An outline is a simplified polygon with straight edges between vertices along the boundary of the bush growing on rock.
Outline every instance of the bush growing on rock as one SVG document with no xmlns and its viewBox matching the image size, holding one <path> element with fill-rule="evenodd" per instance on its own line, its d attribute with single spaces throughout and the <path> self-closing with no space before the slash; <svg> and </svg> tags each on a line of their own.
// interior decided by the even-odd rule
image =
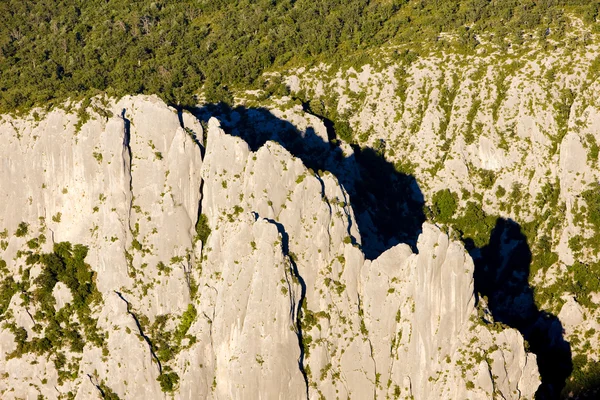
<svg viewBox="0 0 600 400">
<path fill-rule="evenodd" d="M 432 202 L 432 212 L 435 219 L 440 222 L 447 223 L 451 220 L 454 215 L 456 211 L 457 207 L 458 196 L 452 192 L 448 189 L 444 189 L 439 191 L 433 195 Z"/>
<path fill-rule="evenodd" d="M 211 232 L 211 230 L 209 226 L 208 225 L 208 219 L 205 214 L 200 214 L 200 215 L 196 224 L 196 231 L 197 235 L 196 238 L 202 242 L 204 244 L 206 243 L 207 239 Z"/>
<path fill-rule="evenodd" d="M 25 222 L 20 222 L 22 223 L 19 223 L 18 227 L 15 233 L 16 236 L 19 237 L 23 237 L 28 234 L 28 229 L 29 225 Z"/>
</svg>

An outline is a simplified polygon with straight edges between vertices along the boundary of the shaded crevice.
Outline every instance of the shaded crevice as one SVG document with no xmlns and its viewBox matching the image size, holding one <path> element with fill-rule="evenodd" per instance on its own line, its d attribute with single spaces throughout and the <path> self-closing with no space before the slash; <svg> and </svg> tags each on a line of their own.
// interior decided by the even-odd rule
<svg viewBox="0 0 600 400">
<path fill-rule="evenodd" d="M 33 316 L 27 307 L 24 307 L 24 309 L 35 326 L 36 322 Z M 24 293 L 23 291 L 22 293 Z"/>
<path fill-rule="evenodd" d="M 347 236 L 351 238 L 351 244 L 354 246 L 358 246 L 359 244 L 356 238 L 352 234 L 352 230 L 354 223 L 350 213 L 346 207 L 351 207 L 351 203 L 348 195 L 343 189 L 342 191 L 343 199 L 344 203 L 343 207 L 341 207 L 343 211 L 346 218 L 347 226 Z"/>
<path fill-rule="evenodd" d="M 273 115 L 267 108 L 248 108 L 241 106 L 232 109 L 222 104 L 217 106 L 211 105 L 188 110 L 203 122 L 213 117 L 219 118 L 222 128 L 227 134 L 242 138 L 254 153 L 269 140 L 277 142 L 295 157 L 300 159 L 306 167 L 316 171 L 327 171 L 333 174 L 350 199 L 348 203 L 352 208 L 361 239 L 362 249 L 368 259 L 375 259 L 383 252 L 400 243 L 406 243 L 412 248 L 413 252 L 417 252 L 416 243 L 426 217 L 423 212 L 424 198 L 414 177 L 397 171 L 393 163 L 385 159 L 385 151 L 352 146 L 352 153 L 346 155 L 336 138 L 335 122 L 319 117 L 326 127 L 328 138 L 327 142 L 317 134 L 312 126 L 301 132 L 292 124 Z"/>
<path fill-rule="evenodd" d="M 532 254 L 526 237 L 523 233 L 519 224 L 509 219 L 498 218 L 490 237 L 489 244 L 481 248 L 476 248 L 470 240 L 465 240 L 465 246 L 473 259 L 475 268 L 473 276 L 477 303 L 482 300 L 477 296 L 484 296 L 494 321 L 502 323 L 519 331 L 523 337 L 529 344 L 530 351 L 536 355 L 541 384 L 536 393 L 536 400 L 559 399 L 573 368 L 570 344 L 564 338 L 564 332 L 560 320 L 554 315 L 537 307 L 534 297 L 534 289 L 529 285 L 530 268 L 532 260 Z"/>
<path fill-rule="evenodd" d="M 190 298 L 190 302 L 194 301 L 193 300 L 192 279 L 192 260 L 190 259 L 190 255 L 188 254 L 186 258 L 186 262 L 180 262 L 180 264 L 184 273 L 184 278 L 186 282 L 186 285 L 188 289 L 188 293 Z"/>
<path fill-rule="evenodd" d="M 211 304 L 212 308 L 212 316 L 210 316 L 205 312 L 203 311 L 202 313 L 208 322 L 209 324 L 209 335 L 211 348 L 214 349 L 213 334 L 213 325 L 215 317 L 215 308 L 214 304 L 215 303 Z M 204 285 L 207 287 L 212 290 L 216 293 L 217 297 L 219 293 L 216 288 L 207 284 Z"/>
<path fill-rule="evenodd" d="M 202 203 L 204 195 L 204 179 L 201 178 L 199 188 L 199 196 L 197 216 L 194 226 L 195 228 L 195 234 L 197 235 L 192 242 L 193 249 L 195 248 L 197 241 L 196 239 L 200 239 L 198 232 L 198 226 L 201 221 L 202 211 Z M 200 253 L 200 257 L 202 257 L 206 243 L 202 242 L 202 248 Z M 205 238 L 206 239 L 209 237 Z"/>
<path fill-rule="evenodd" d="M 380 384 L 378 376 L 377 366 L 376 362 L 374 358 L 373 347 L 371 340 L 367 337 L 366 339 L 369 345 L 369 354 L 373 363 L 375 379 L 373 383 L 373 398 L 376 399 L 377 397 L 377 391 Z"/>
<path fill-rule="evenodd" d="M 197 133 L 191 129 L 186 127 L 183 118 L 183 108 L 180 106 L 173 106 L 177 111 L 178 121 L 180 126 L 191 138 L 195 144 L 199 147 L 201 154 L 201 158 L 204 158 L 205 150 L 205 146 L 198 140 Z M 204 131 L 204 126 L 203 129 Z"/>
<path fill-rule="evenodd" d="M 362 308 L 362 303 L 360 293 L 357 296 L 358 305 L 357 303 L 358 311 L 358 315 L 360 319 L 361 329 L 364 336 L 369 345 L 369 355 L 373 363 L 374 373 L 375 378 L 373 384 L 374 384 L 373 393 L 373 398 L 376 399 L 377 397 L 377 390 L 380 383 L 378 380 L 378 376 L 377 365 L 374 357 L 373 346 L 371 341 L 368 335 L 368 330 L 366 327 L 364 320 L 364 311 Z"/>
<path fill-rule="evenodd" d="M 495 394 L 496 392 L 496 383 L 494 377 L 494 375 L 492 371 L 492 367 L 486 356 L 486 358 L 484 360 L 486 363 L 489 376 L 492 386 L 492 394 Z"/>
<path fill-rule="evenodd" d="M 303 111 L 307 113 L 320 119 L 323 123 L 326 129 L 328 140 L 331 143 L 337 139 L 337 135 L 335 131 L 335 125 L 333 121 L 323 115 L 321 115 L 312 110 L 308 102 L 302 102 L 302 107 Z"/>
<path fill-rule="evenodd" d="M 121 112 L 121 117 L 124 123 L 124 128 L 123 145 L 128 151 L 130 157 L 131 157 L 130 140 L 130 124 L 131 126 L 130 120 L 126 118 L 126 110 L 124 107 Z"/>
<path fill-rule="evenodd" d="M 97 377 L 93 377 L 89 374 L 86 374 L 88 377 L 90 381 L 98 391 L 100 395 L 103 399 L 119 399 L 119 398 L 112 390 L 112 389 L 105 384 L 101 381 L 102 382 L 98 384 Z M 93 382 L 95 378 L 96 382 Z"/>
<path fill-rule="evenodd" d="M 306 283 L 300 274 L 296 263 L 293 256 L 290 255 L 289 250 L 289 236 L 285 230 L 284 226 L 280 223 L 272 219 L 265 218 L 266 221 L 272 224 L 276 227 L 282 238 L 282 253 L 287 257 L 290 262 L 290 267 L 292 274 L 300 284 L 301 292 L 295 312 L 296 320 L 296 331 L 300 352 L 300 356 L 298 360 L 298 367 L 304 379 L 306 387 L 306 398 L 309 399 L 309 382 L 307 373 L 304 366 L 305 353 L 302 326 L 302 308 L 306 299 Z"/>
<path fill-rule="evenodd" d="M 122 109 L 121 113 L 121 117 L 123 121 L 124 125 L 123 140 L 123 153 L 122 157 L 123 163 L 123 170 L 128 176 L 128 188 L 125 190 L 128 190 L 129 198 L 128 219 L 129 219 L 127 224 L 129 233 L 131 234 L 131 211 L 133 207 L 133 194 L 132 171 L 132 153 L 130 144 L 131 136 L 131 125 L 130 120 L 126 118 L 126 109 Z"/>
<path fill-rule="evenodd" d="M 331 204 L 328 199 L 326 195 L 324 182 L 321 177 L 317 174 L 314 174 L 315 178 L 317 179 L 321 186 L 321 197 L 322 201 L 324 201 L 328 208 L 329 212 L 329 216 L 331 217 L 333 216 L 333 212 Z M 330 228 L 331 228 L 330 224 L 327 224 L 326 228 L 328 237 L 331 238 L 331 232 Z"/>
<path fill-rule="evenodd" d="M 106 398 L 106 394 L 99 384 L 95 382 L 90 374 L 86 374 L 88 377 L 93 386 L 97 389 L 100 394 L 102 398 Z"/>
<path fill-rule="evenodd" d="M 114 291 L 121 300 L 125 302 L 127 310 L 127 312 L 134 320 L 138 329 L 140 335 L 148 345 L 152 358 L 156 363 L 158 367 L 159 371 L 159 375 L 162 374 L 162 365 L 154 350 L 154 347 L 151 340 L 144 332 L 141 324 L 139 320 L 135 314 L 132 310 L 132 308 L 130 304 L 119 291 Z"/>
<path fill-rule="evenodd" d="M 400 243 L 407 243 L 414 252 L 418 251 L 416 244 L 426 218 L 423 211 L 424 198 L 414 177 L 400 172 L 385 158 L 385 146 L 377 150 L 353 145 L 351 154 L 347 155 L 336 142 L 335 122 L 321 118 L 327 130 L 327 141 L 317 135 L 314 128 L 308 127 L 303 133 L 290 123 L 276 117 L 267 109 L 208 105 L 204 107 L 189 110 L 203 122 L 212 117 L 218 117 L 225 132 L 230 135 L 242 138 L 252 151 L 256 151 L 269 140 L 275 141 L 313 170 L 331 172 L 348 195 L 362 243 L 362 249 L 367 259 L 374 259 L 388 249 Z M 475 291 L 489 297 L 490 310 L 495 320 L 516 328 L 530 343 L 532 352 L 538 356 L 538 363 L 542 380 L 537 399 L 555 398 L 562 388 L 572 368 L 569 344 L 564 341 L 560 324 L 556 317 L 529 305 L 533 304 L 532 290 L 527 281 L 531 256 L 528 246 L 525 253 L 529 252 L 526 274 L 519 273 L 513 276 L 514 260 L 500 264 L 503 257 L 497 246 L 478 249 L 465 241 L 465 246 L 473 258 L 476 266 L 474 275 Z M 291 261 L 293 275 L 301 282 L 302 294 L 296 317 L 301 354 L 300 369 L 304 356 L 301 326 L 301 308 L 305 301 L 305 286 L 287 247 L 287 236 L 283 227 L 275 221 L 268 220 L 276 225 L 283 238 L 284 252 Z M 506 246 L 500 247 L 513 253 L 522 253 L 522 246 Z M 489 242 L 500 242 L 509 240 L 493 236 Z M 324 182 L 319 178 L 324 196 Z M 501 269 L 511 272 L 497 273 Z M 511 315 L 506 314 L 505 310 L 510 310 Z"/>
<path fill-rule="evenodd" d="M 182 107 L 178 106 L 173 107 L 176 109 L 177 113 L 177 115 L 180 127 L 185 130 L 186 129 L 185 126 L 183 119 L 183 111 Z"/>
</svg>

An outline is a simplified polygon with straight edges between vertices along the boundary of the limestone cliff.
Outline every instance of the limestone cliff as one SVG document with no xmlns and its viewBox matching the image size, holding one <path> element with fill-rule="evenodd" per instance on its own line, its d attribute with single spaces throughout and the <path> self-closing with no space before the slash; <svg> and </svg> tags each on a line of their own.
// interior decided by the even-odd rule
<svg viewBox="0 0 600 400">
<path fill-rule="evenodd" d="M 115 102 L 98 103 L 87 122 L 73 112 L 54 110 L 39 120 L 5 116 L 1 122 L 0 207 L 2 293 L 0 301 L 0 390 L 2 398 L 120 398 L 125 399 L 150 398 L 408 398 L 532 399 L 540 382 L 535 355 L 527 352 L 519 332 L 492 322 L 481 303 L 476 309 L 473 278 L 474 264 L 464 247 L 430 223 L 424 223 L 413 248 L 405 243 L 389 244 L 375 257 L 365 257 L 358 218 L 370 220 L 369 214 L 355 215 L 349 178 L 339 171 L 314 171 L 273 138 L 254 148 L 240 137 L 225 133 L 216 117 L 203 126 L 192 114 L 178 112 L 152 97 L 127 97 Z M 305 114 L 295 124 L 306 123 L 300 137 L 310 149 L 306 122 L 315 117 Z M 341 161 L 347 174 L 358 173 L 351 159 Z M 322 132 L 326 129 L 314 119 L 315 130 Z"/>
</svg>

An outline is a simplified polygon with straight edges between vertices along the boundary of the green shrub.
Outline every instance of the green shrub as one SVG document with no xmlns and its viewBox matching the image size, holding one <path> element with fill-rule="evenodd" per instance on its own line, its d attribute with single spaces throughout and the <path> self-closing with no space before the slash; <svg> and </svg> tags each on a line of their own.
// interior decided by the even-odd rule
<svg viewBox="0 0 600 400">
<path fill-rule="evenodd" d="M 497 198 L 502 198 L 506 193 L 506 189 L 503 187 L 499 185 L 496 190 L 496 194 Z"/>
<path fill-rule="evenodd" d="M 195 307 L 191 304 L 189 304 L 187 310 L 182 314 L 180 323 L 177 330 L 175 334 L 175 338 L 179 344 L 183 338 L 184 338 L 192 324 L 197 316 L 197 311 Z"/>
<path fill-rule="evenodd" d="M 586 203 L 587 207 L 585 213 L 587 222 L 592 228 L 596 233 L 600 233 L 600 185 L 594 183 L 591 188 L 581 193 L 581 197 L 583 198 Z"/>
<path fill-rule="evenodd" d="M 135 249 L 139 251 L 142 251 L 142 245 L 137 239 L 133 239 L 132 243 L 132 247 Z"/>
<path fill-rule="evenodd" d="M 99 384 L 99 386 L 102 392 L 102 398 L 105 400 L 121 400 L 119 396 L 109 387 L 103 382 Z"/>
<path fill-rule="evenodd" d="M 18 287 L 16 283 L 12 277 L 8 277 L 0 283 L 0 318 L 8 308 L 8 307 L 13 296 L 17 291 L 17 287 Z"/>
<path fill-rule="evenodd" d="M 492 188 L 494 184 L 496 179 L 496 175 L 494 171 L 483 169 L 479 169 L 478 172 L 479 175 L 481 180 L 481 184 L 484 189 L 490 189 Z"/>
<path fill-rule="evenodd" d="M 338 138 L 342 139 L 345 143 L 354 143 L 354 138 L 353 131 L 348 121 L 345 120 L 335 121 L 334 126 L 335 132 Z"/>
<path fill-rule="evenodd" d="M 95 346 L 101 346 L 105 338 L 97 327 L 97 320 L 92 317 L 91 307 L 99 301 L 101 294 L 96 290 L 94 273 L 85 261 L 88 249 L 82 245 L 71 245 L 68 241 L 54 244 L 53 252 L 36 255 L 27 259 L 27 265 L 41 264 L 41 272 L 33 281 L 35 289 L 30 290 L 29 269 L 24 270 L 20 283 L 16 284 L 6 281 L 0 290 L 3 294 L 0 308 L 13 289 L 19 290 L 26 303 L 33 303 L 37 310 L 35 316 L 36 324 L 43 333 L 43 337 L 35 337 L 28 340 L 27 334 L 23 335 L 20 331 L 14 331 L 17 338 L 17 348 L 8 357 L 20 357 L 25 353 L 45 354 L 49 352 L 54 354 L 58 364 L 59 380 L 71 379 L 76 372 L 69 369 L 71 364 L 61 361 L 65 357 L 57 352 L 68 345 L 70 352 L 81 353 L 86 343 L 90 343 Z M 54 309 L 55 300 L 52 292 L 58 282 L 65 284 L 71 293 L 73 300 L 58 311 Z"/>
<path fill-rule="evenodd" d="M 484 212 L 480 204 L 473 201 L 468 201 L 466 206 L 459 217 L 456 217 L 453 223 L 453 227 L 459 231 L 463 240 L 467 239 L 471 239 L 476 247 L 480 248 L 488 244 L 490 238 L 491 232 L 495 226 L 497 217 L 488 215 Z"/>
<path fill-rule="evenodd" d="M 157 379 L 159 381 L 162 391 L 167 393 L 174 392 L 179 381 L 179 377 L 177 373 L 173 372 L 167 372 L 163 371 Z"/>
<path fill-rule="evenodd" d="M 19 237 L 25 237 L 23 236 L 27 235 L 29 226 L 27 223 L 23 222 L 19 223 L 18 227 L 15 233 L 16 236 Z"/>
<path fill-rule="evenodd" d="M 444 189 L 437 192 L 433 195 L 432 200 L 432 211 L 433 215 L 436 220 L 441 222 L 446 223 L 450 222 L 456 211 L 457 207 L 458 198 L 457 194 L 452 192 L 448 189 Z"/>
<path fill-rule="evenodd" d="M 197 240 L 198 240 L 202 241 L 203 245 L 205 245 L 209 236 L 211 232 L 211 230 L 209 226 L 208 225 L 208 219 L 206 215 L 204 214 L 200 214 L 198 220 L 196 224 L 196 231 L 197 237 L 196 235 Z"/>
</svg>

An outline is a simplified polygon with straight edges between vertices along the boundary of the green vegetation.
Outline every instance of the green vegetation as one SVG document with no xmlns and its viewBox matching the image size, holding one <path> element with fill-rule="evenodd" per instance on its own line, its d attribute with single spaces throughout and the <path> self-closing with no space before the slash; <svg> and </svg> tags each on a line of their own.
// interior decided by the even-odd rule
<svg viewBox="0 0 600 400">
<path fill-rule="evenodd" d="M 503 187 L 499 185 L 496 190 L 496 197 L 498 198 L 502 198 L 506 193 L 506 189 Z"/>
<path fill-rule="evenodd" d="M 19 287 L 12 277 L 6 277 L 0 284 L 0 320 L 2 316 L 6 311 L 14 294 L 18 291 Z"/>
<path fill-rule="evenodd" d="M 586 216 L 586 220 L 589 226 L 593 229 L 595 233 L 600 233 L 600 185 L 595 184 L 589 189 L 583 192 L 581 195 L 585 202 L 587 207 L 585 210 Z"/>
<path fill-rule="evenodd" d="M 299 184 L 303 182 L 306 176 L 306 174 L 302 174 L 298 176 L 296 180 L 296 183 Z"/>
<path fill-rule="evenodd" d="M 568 291 L 575 295 L 577 302 L 589 308 L 593 309 L 597 307 L 590 299 L 590 295 L 595 292 L 600 292 L 600 263 L 593 263 L 585 264 L 580 262 L 576 262 L 571 266 L 569 268 L 569 274 L 564 283 Z"/>
<path fill-rule="evenodd" d="M 102 395 L 103 400 L 121 400 L 119 396 L 109 387 L 103 382 L 98 385 Z"/>
<path fill-rule="evenodd" d="M 452 87 L 443 86 L 441 91 L 440 106 L 442 110 L 444 117 L 440 123 L 439 133 L 440 137 L 444 140 L 446 139 L 446 134 L 452 113 L 454 103 L 458 90 L 458 85 L 459 81 L 458 77 L 455 73 L 452 77 Z"/>
<path fill-rule="evenodd" d="M 315 65 L 322 61 L 335 64 L 361 65 L 369 61 L 367 50 L 393 44 L 410 44 L 416 49 L 423 46 L 454 47 L 461 52 L 473 52 L 478 46 L 477 36 L 492 32 L 491 40 L 503 49 L 523 41 L 524 31 L 535 32 L 545 48 L 550 40 L 562 40 L 569 25 L 567 14 L 572 14 L 590 24 L 595 21 L 599 2 L 586 0 L 563 0 L 532 2 L 521 0 L 476 1 L 408 0 L 373 2 L 362 0 L 301 0 L 293 2 L 286 0 L 235 1 L 223 0 L 200 2 L 189 0 L 160 0 L 152 2 L 106 0 L 60 1 L 7 0 L 0 3 L 0 11 L 4 17 L 0 27 L 0 112 L 23 111 L 37 104 L 49 106 L 103 92 L 113 96 L 140 93 L 156 93 L 169 103 L 187 106 L 196 104 L 195 94 L 203 87 L 209 102 L 232 102 L 231 88 L 261 86 L 261 73 L 267 70 L 298 65 Z M 440 32 L 454 32 L 456 40 L 441 38 Z M 279 84 L 269 89 L 275 94 L 286 90 Z M 89 117 L 82 106 L 80 125 Z M 549 35 L 545 34 L 547 27 L 552 27 Z"/>
<path fill-rule="evenodd" d="M 443 223 L 449 223 L 457 209 L 458 196 L 452 192 L 448 189 L 444 189 L 439 191 L 433 195 L 432 202 L 432 208 L 431 210 L 435 219 Z"/>
<path fill-rule="evenodd" d="M 564 137 L 567 133 L 568 122 L 571 111 L 571 109 L 575 99 L 575 93 L 570 89 L 563 89 L 560 94 L 560 100 L 554 104 L 555 114 L 555 118 L 558 129 L 558 137 L 554 138 L 553 143 L 554 151 L 557 151 L 559 145 Z"/>
<path fill-rule="evenodd" d="M 162 392 L 173 392 L 175 389 L 179 381 L 179 377 L 177 373 L 171 371 L 170 367 L 165 367 L 162 372 L 157 379 L 160 384 Z"/>
<path fill-rule="evenodd" d="M 189 304 L 187 309 L 182 315 L 180 324 L 175 334 L 175 338 L 178 344 L 180 344 L 182 340 L 186 335 L 189 329 L 196 318 L 197 314 L 197 311 L 193 305 Z"/>
<path fill-rule="evenodd" d="M 181 350 L 190 346 L 196 342 L 196 337 L 188 334 L 190 328 L 197 316 L 197 311 L 193 304 L 189 304 L 187 309 L 181 315 L 179 324 L 175 330 L 170 330 L 166 327 L 171 316 L 165 314 L 156 316 L 154 322 L 150 323 L 149 319 L 143 315 L 139 315 L 138 319 L 153 351 L 162 366 L 162 371 L 157 379 L 163 392 L 174 392 L 179 382 L 179 376 L 168 364 Z M 188 342 L 183 342 L 185 338 Z"/>
<path fill-rule="evenodd" d="M 27 235 L 29 226 L 27 223 L 23 222 L 19 223 L 18 227 L 15 233 L 16 236 L 19 237 L 25 237 L 23 236 Z"/>
<path fill-rule="evenodd" d="M 33 317 L 36 322 L 33 330 L 42 333 L 41 337 L 28 338 L 27 331 L 13 323 L 8 322 L 3 325 L 15 335 L 16 349 L 7 356 L 10 358 L 20 358 L 24 353 L 46 354 L 52 358 L 59 373 L 59 382 L 76 378 L 78 369 L 76 361 L 70 362 L 62 351 L 66 348 L 73 353 L 81 353 L 86 343 L 101 347 L 104 343 L 104 337 L 97 328 L 97 321 L 92 315 L 92 307 L 101 300 L 101 294 L 97 291 L 95 283 L 95 274 L 84 260 L 87 255 L 88 248 L 78 244 L 74 246 L 67 242 L 54 244 L 53 252 L 41 254 L 30 251 L 20 252 L 18 256 L 25 256 L 27 268 L 22 271 L 20 281 L 16 282 L 12 277 L 5 279 L 1 285 L 0 311 L 5 311 L 9 301 L 14 294 L 19 293 L 25 304 L 31 304 L 36 311 Z M 56 302 L 53 291 L 59 281 L 68 288 L 74 299 L 56 312 L 55 306 Z M 41 273 L 32 281 L 30 277 L 31 267 L 36 264 L 41 266 Z"/>
<path fill-rule="evenodd" d="M 471 239 L 476 247 L 480 248 L 486 245 L 489 241 L 492 230 L 495 226 L 497 218 L 496 216 L 489 215 L 483 211 L 480 203 L 473 201 L 468 201 L 465 208 L 461 211 L 460 216 L 456 217 L 451 225 L 460 233 L 462 240 Z"/>
<path fill-rule="evenodd" d="M 597 388 L 600 384 L 600 362 L 595 361 L 584 354 L 578 354 L 573 357 L 573 369 L 572 378 L 568 380 L 563 393 L 577 393 L 583 390 L 590 390 L 590 388 Z"/>
<path fill-rule="evenodd" d="M 338 137 L 347 143 L 353 143 L 355 142 L 352 128 L 346 120 L 342 119 L 343 120 L 336 120 L 334 124 L 334 129 Z"/>
<path fill-rule="evenodd" d="M 473 99 L 473 102 L 467 114 L 467 128 L 463 136 L 466 144 L 468 145 L 474 143 L 476 138 L 473 132 L 473 128 L 474 120 L 478 112 L 481 102 L 479 99 Z"/>
<path fill-rule="evenodd" d="M 583 248 L 591 249 L 595 255 L 600 251 L 600 185 L 596 184 L 592 184 L 589 189 L 581 193 L 581 197 L 586 205 L 581 205 L 575 212 L 574 221 L 582 227 L 587 228 L 591 233 L 588 238 L 573 238 L 573 242 L 570 241 L 570 245 L 580 250 Z"/>
<path fill-rule="evenodd" d="M 202 245 L 206 244 L 209 235 L 210 235 L 211 231 L 210 227 L 208 225 L 208 219 L 205 214 L 200 214 L 197 222 L 195 227 L 197 235 L 196 238 L 204 244 Z"/>
</svg>

